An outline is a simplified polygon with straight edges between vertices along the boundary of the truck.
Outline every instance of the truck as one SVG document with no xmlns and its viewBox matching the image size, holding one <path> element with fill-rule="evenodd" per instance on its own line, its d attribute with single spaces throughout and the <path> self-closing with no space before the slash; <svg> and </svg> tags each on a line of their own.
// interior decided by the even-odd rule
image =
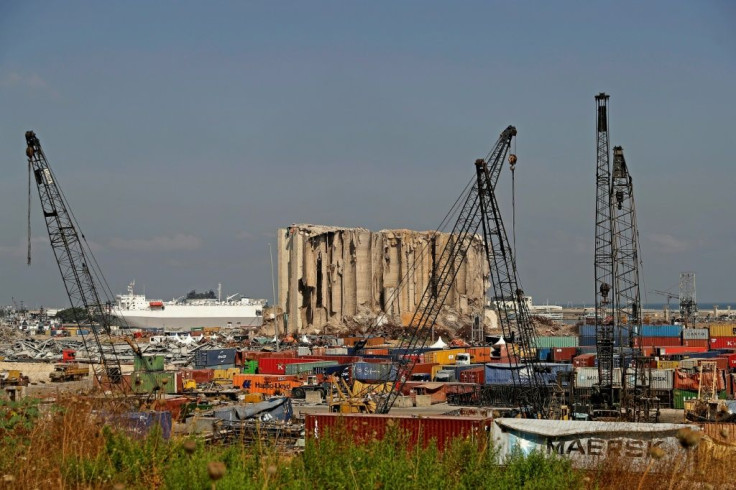
<svg viewBox="0 0 736 490">
<path fill-rule="evenodd" d="M 51 381 L 55 382 L 72 381 L 79 380 L 85 377 L 89 376 L 89 366 L 76 363 L 63 363 L 59 364 L 55 364 L 54 369 L 49 375 Z"/>
<path fill-rule="evenodd" d="M 292 387 L 291 392 L 291 398 L 300 399 L 306 399 L 306 391 L 318 391 L 323 399 L 327 399 L 327 395 L 330 393 L 331 387 L 331 383 L 326 381 L 319 381 L 317 375 L 309 375 L 303 385 Z"/>
<path fill-rule="evenodd" d="M 27 386 L 29 383 L 29 377 L 24 375 L 18 370 L 4 370 L 0 372 L 0 387 L 11 386 Z"/>
</svg>

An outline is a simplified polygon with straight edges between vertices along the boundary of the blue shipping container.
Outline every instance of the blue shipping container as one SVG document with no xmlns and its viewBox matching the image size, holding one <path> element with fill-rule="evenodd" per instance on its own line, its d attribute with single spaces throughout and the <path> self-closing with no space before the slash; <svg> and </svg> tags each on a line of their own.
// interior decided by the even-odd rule
<svg viewBox="0 0 736 490">
<path fill-rule="evenodd" d="M 549 361 L 551 356 L 552 350 L 549 348 L 538 348 L 537 351 L 537 358 L 541 361 Z"/>
<path fill-rule="evenodd" d="M 682 326 L 676 325 L 643 325 L 642 328 L 641 335 L 644 337 L 680 337 L 682 333 Z"/>
<path fill-rule="evenodd" d="M 396 379 L 397 375 L 397 369 L 395 364 L 379 363 L 358 362 L 353 365 L 353 378 L 359 381 L 387 381 Z"/>
<path fill-rule="evenodd" d="M 506 365 L 496 364 L 485 364 L 485 385 L 509 385 L 514 384 L 514 379 L 519 380 L 521 368 Z"/>
</svg>

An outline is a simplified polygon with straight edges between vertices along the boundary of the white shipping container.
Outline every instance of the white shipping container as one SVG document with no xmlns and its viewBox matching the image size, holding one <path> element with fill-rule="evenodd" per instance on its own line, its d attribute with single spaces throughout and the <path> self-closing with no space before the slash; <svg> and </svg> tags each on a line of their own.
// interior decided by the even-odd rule
<svg viewBox="0 0 736 490">
<path fill-rule="evenodd" d="M 303 346 L 299 346 L 297 352 L 298 356 L 307 356 L 311 355 L 311 350 L 309 347 Z"/>
<path fill-rule="evenodd" d="M 674 379 L 674 369 L 652 369 L 650 376 L 650 371 L 646 370 L 641 374 L 639 376 L 637 380 L 637 385 L 645 387 L 648 382 L 651 389 L 667 391 L 671 391 L 673 389 Z"/>
<path fill-rule="evenodd" d="M 577 367 L 575 370 L 576 388 L 591 388 L 597 385 L 599 381 L 598 367 Z M 621 386 L 621 372 L 620 368 L 614 368 L 613 373 L 613 382 L 614 386 Z"/>
<path fill-rule="evenodd" d="M 684 340 L 709 340 L 709 329 L 705 328 L 684 328 L 682 334 Z"/>
</svg>

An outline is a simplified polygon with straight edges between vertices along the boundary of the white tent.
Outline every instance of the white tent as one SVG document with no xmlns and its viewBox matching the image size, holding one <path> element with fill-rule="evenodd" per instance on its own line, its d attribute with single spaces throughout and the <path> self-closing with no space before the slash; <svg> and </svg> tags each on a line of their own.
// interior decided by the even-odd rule
<svg viewBox="0 0 736 490">
<path fill-rule="evenodd" d="M 499 337 L 501 338 L 493 345 L 496 346 L 501 346 L 506 344 L 506 343 L 503 337 Z"/>
<path fill-rule="evenodd" d="M 443 340 L 442 341 L 441 335 L 436 342 L 432 345 L 431 344 L 430 348 L 440 349 L 444 348 L 448 346 Z"/>
<path fill-rule="evenodd" d="M 302 343 L 309 344 L 310 342 L 306 335 L 303 335 L 302 339 L 301 340 Z"/>
</svg>

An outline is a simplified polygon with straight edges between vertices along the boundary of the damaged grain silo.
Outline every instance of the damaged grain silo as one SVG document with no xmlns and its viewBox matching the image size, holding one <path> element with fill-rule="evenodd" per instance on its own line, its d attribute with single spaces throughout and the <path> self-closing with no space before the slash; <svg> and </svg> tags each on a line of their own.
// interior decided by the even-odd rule
<svg viewBox="0 0 736 490">
<path fill-rule="evenodd" d="M 434 274 L 437 261 L 451 234 L 435 232 L 419 232 L 407 230 L 384 230 L 376 232 L 361 228 L 345 228 L 304 224 L 295 224 L 278 232 L 278 263 L 279 305 L 287 315 L 287 330 L 292 333 L 318 330 L 323 332 L 326 325 L 336 328 L 350 321 L 360 324 L 367 323 L 384 311 L 394 323 L 406 322 L 414 312 Z M 444 324 L 455 323 L 455 327 L 471 322 L 474 315 L 482 313 L 488 282 L 488 269 L 481 237 L 474 237 L 446 299 L 440 320 Z"/>
</svg>

